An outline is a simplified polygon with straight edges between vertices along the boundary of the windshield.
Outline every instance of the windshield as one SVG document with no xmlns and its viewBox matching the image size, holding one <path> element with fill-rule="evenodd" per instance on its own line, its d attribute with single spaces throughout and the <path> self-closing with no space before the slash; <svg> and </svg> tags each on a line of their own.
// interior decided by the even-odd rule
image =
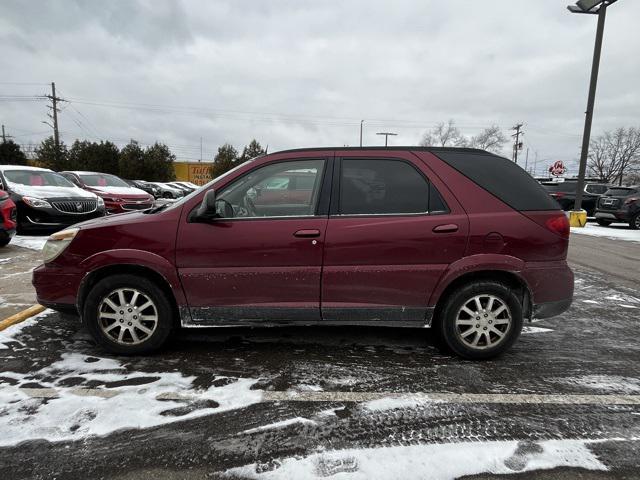
<svg viewBox="0 0 640 480">
<path fill-rule="evenodd" d="M 78 176 L 80 176 L 83 181 L 87 186 L 102 187 L 131 187 L 128 184 L 119 178 L 113 175 L 105 174 L 82 174 Z"/>
<path fill-rule="evenodd" d="M 47 186 L 70 187 L 74 187 L 74 185 L 62 176 L 56 173 L 48 171 L 28 170 L 9 170 L 3 172 L 8 182 L 20 185 L 31 186 Z"/>
</svg>

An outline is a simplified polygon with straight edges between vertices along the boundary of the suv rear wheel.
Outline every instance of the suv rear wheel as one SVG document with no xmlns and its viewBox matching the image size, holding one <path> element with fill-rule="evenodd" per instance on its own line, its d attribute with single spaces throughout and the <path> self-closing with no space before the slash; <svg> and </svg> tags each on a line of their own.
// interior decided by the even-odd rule
<svg viewBox="0 0 640 480">
<path fill-rule="evenodd" d="M 639 213 L 632 217 L 629 223 L 631 228 L 635 230 L 636 230 L 640 229 L 640 213 Z"/>
<path fill-rule="evenodd" d="M 83 319 L 89 331 L 97 343 L 107 351 L 117 354 L 136 354 L 147 353 L 158 349 L 165 343 L 171 331 L 173 323 L 173 309 L 165 294 L 155 283 L 144 277 L 135 275 L 123 274 L 106 277 L 101 280 L 91 289 L 84 304 Z"/>
<path fill-rule="evenodd" d="M 604 219 L 598 218 L 596 221 L 598 225 L 607 227 L 611 225 L 612 221 Z"/>
<path fill-rule="evenodd" d="M 522 306 L 517 296 L 503 283 L 488 281 L 482 281 L 464 286 L 447 298 L 441 312 L 438 328 L 444 342 L 456 354 L 467 359 L 486 359 L 494 357 L 502 353 L 512 346 L 521 333 L 523 322 Z"/>
</svg>

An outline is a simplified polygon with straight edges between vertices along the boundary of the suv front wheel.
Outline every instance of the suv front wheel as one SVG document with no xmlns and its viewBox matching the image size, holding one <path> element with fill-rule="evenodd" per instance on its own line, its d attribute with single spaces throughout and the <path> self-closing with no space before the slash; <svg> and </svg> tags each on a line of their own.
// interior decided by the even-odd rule
<svg viewBox="0 0 640 480">
<path fill-rule="evenodd" d="M 631 228 L 631 229 L 638 230 L 640 229 L 640 213 L 637 213 L 636 215 L 632 217 L 629 223 Z"/>
<path fill-rule="evenodd" d="M 89 331 L 97 343 L 107 351 L 117 354 L 137 354 L 148 353 L 161 347 L 167 339 L 171 331 L 173 323 L 173 309 L 164 292 L 153 282 L 145 277 L 127 274 L 120 274 L 107 277 L 99 281 L 90 291 L 84 304 L 83 319 Z"/>
<path fill-rule="evenodd" d="M 456 354 L 467 359 L 486 359 L 494 357 L 502 353 L 512 346 L 521 333 L 523 322 L 522 306 L 517 296 L 503 283 L 488 281 L 482 281 L 464 286 L 447 298 L 440 314 L 438 329 L 446 345 Z"/>
</svg>

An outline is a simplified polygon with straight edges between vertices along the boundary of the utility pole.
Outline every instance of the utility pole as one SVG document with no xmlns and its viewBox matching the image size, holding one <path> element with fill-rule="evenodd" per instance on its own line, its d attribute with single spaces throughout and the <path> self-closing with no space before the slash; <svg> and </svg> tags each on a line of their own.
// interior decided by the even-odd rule
<svg viewBox="0 0 640 480">
<path fill-rule="evenodd" d="M 513 150 L 513 160 L 517 165 L 518 161 L 518 150 L 521 146 L 519 139 L 520 135 L 523 135 L 524 133 L 521 129 L 523 125 L 522 123 L 518 123 L 511 129 L 517 132 L 511 136 L 515 139 Z"/>
<path fill-rule="evenodd" d="M 526 151 L 525 166 L 525 171 L 528 171 L 528 160 L 529 152 L 529 148 L 528 146 Z"/>
<path fill-rule="evenodd" d="M 57 113 L 58 113 L 57 102 L 64 101 L 62 98 L 56 96 L 55 89 L 55 82 L 51 82 L 51 89 L 52 87 L 51 95 L 45 95 L 45 97 L 51 100 L 52 104 L 49 108 L 51 107 L 52 113 L 47 115 L 53 120 L 53 125 L 51 125 L 54 131 L 55 158 L 57 164 L 59 164 L 60 147 L 59 138 L 59 133 Z M 48 124 L 47 122 L 43 122 Z"/>
<path fill-rule="evenodd" d="M 3 143 L 6 143 L 5 129 L 5 125 L 3 123 L 2 128 L 2 139 Z"/>
<path fill-rule="evenodd" d="M 360 146 L 362 149 L 363 143 L 363 124 L 364 120 L 361 120 L 360 125 Z"/>
<path fill-rule="evenodd" d="M 203 140 L 201 136 L 200 139 L 200 158 L 199 162 L 202 162 L 202 142 Z"/>
<path fill-rule="evenodd" d="M 399 135 L 397 133 L 387 132 L 379 132 L 375 134 L 378 135 L 384 135 L 385 137 L 385 147 L 389 146 L 388 145 L 388 137 L 391 136 L 395 136 Z"/>
</svg>

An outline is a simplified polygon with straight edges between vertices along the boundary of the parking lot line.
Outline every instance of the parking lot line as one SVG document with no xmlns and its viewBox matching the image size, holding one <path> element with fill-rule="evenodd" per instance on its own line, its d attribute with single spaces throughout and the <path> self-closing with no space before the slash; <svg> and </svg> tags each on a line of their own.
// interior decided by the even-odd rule
<svg viewBox="0 0 640 480">
<path fill-rule="evenodd" d="M 31 317 L 40 313 L 44 311 L 45 307 L 39 304 L 35 304 L 1 321 L 0 322 L 0 331 L 4 330 L 11 326 L 26 320 Z"/>
<path fill-rule="evenodd" d="M 431 393 L 363 392 L 300 392 L 289 390 L 285 391 L 263 391 L 262 402 L 348 402 L 359 403 L 385 399 L 423 403 L 486 404 L 535 404 L 558 405 L 640 405 L 640 395 L 624 394 L 501 394 L 449 393 L 435 392 Z M 64 394 L 71 394 L 81 396 L 94 396 L 104 398 L 111 398 L 124 393 L 137 393 L 144 396 L 146 389 L 132 390 L 101 389 L 91 388 L 71 388 L 67 389 L 45 388 L 17 388 L 17 390 L 33 398 L 43 398 L 48 399 L 57 398 Z M 198 392 L 191 390 L 166 392 L 154 397 L 159 400 L 189 401 L 203 398 Z M 4 387 L 0 390 L 16 390 L 15 387 Z"/>
</svg>

